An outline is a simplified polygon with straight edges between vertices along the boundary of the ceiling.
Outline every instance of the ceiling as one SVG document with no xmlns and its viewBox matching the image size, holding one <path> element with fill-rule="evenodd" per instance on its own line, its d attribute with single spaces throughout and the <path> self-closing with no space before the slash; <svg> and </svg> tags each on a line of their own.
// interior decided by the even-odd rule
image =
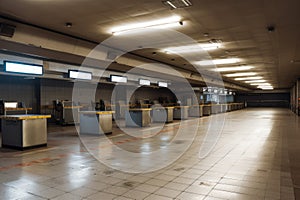
<svg viewBox="0 0 300 200">
<path fill-rule="evenodd" d="M 208 0 L 189 0 L 193 3 L 192 7 L 171 10 L 159 0 L 53 0 L 0 0 L 0 14 L 11 19 L 17 20 L 99 43 L 111 37 L 111 28 L 126 24 L 148 21 L 169 17 L 176 14 L 182 17 L 183 26 L 173 29 L 188 36 L 199 43 L 207 42 L 213 39 L 222 39 L 222 48 L 208 52 L 213 59 L 239 57 L 242 61 L 236 65 L 250 65 L 255 67 L 249 71 L 256 72 L 277 89 L 290 88 L 300 75 L 300 10 L 300 0 L 253 0 L 249 1 L 233 0 L 220 1 Z M 163 52 L 159 49 L 150 48 L 135 51 L 134 54 L 168 64 L 193 71 L 192 65 L 180 56 Z M 223 77 L 227 80 L 250 88 L 254 87 L 239 81 Z M 275 28 L 274 32 L 269 32 L 266 27 L 273 24 Z M 72 22 L 72 28 L 65 27 L 65 22 Z"/>
</svg>

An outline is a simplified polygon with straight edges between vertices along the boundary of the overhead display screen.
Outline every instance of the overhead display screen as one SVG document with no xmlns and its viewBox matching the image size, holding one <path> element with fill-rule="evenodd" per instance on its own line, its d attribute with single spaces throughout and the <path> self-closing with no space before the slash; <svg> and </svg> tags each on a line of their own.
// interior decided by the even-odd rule
<svg viewBox="0 0 300 200">
<path fill-rule="evenodd" d="M 164 82 L 160 82 L 159 80 L 158 85 L 160 87 L 168 87 L 168 83 Z"/>
<path fill-rule="evenodd" d="M 70 78 L 77 79 L 88 80 L 92 80 L 92 74 L 93 73 L 89 72 L 74 70 L 69 70 L 68 73 L 68 77 Z"/>
<path fill-rule="evenodd" d="M 116 75 L 111 75 L 110 77 L 110 81 L 113 82 L 123 83 L 127 83 L 127 77 L 120 76 Z"/>
<path fill-rule="evenodd" d="M 18 62 L 4 61 L 4 68 L 5 72 L 21 74 L 34 75 L 43 75 L 43 67 L 42 65 L 32 64 Z"/>
<path fill-rule="evenodd" d="M 143 85 L 150 86 L 151 83 L 150 80 L 144 79 L 139 79 L 139 85 Z"/>
</svg>

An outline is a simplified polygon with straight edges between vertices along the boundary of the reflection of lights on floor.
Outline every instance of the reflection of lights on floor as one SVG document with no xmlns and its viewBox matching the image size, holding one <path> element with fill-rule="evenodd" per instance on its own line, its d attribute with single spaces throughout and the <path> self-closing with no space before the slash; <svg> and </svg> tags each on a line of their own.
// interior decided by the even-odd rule
<svg viewBox="0 0 300 200">
<path fill-rule="evenodd" d="M 168 135 L 164 135 L 160 137 L 160 140 L 163 141 L 168 141 L 172 138 Z"/>
</svg>

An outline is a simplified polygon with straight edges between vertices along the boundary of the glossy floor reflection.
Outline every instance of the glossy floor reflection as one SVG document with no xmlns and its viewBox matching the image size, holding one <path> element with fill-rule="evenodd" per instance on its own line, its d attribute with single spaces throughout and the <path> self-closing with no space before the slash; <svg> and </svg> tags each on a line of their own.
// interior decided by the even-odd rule
<svg viewBox="0 0 300 200">
<path fill-rule="evenodd" d="M 149 200 L 178 199 L 186 200 L 199 199 L 236 199 L 240 200 L 249 199 L 264 199 L 268 200 L 282 199 L 286 200 L 295 199 L 293 184 L 298 183 L 300 163 L 295 155 L 300 154 L 300 149 L 297 144 L 300 137 L 299 124 L 299 118 L 287 109 L 249 109 L 222 114 L 225 121 L 222 133 L 216 145 L 208 156 L 202 159 L 199 158 L 199 152 L 202 142 L 206 139 L 206 134 L 212 121 L 217 116 L 204 117 L 197 120 L 192 118 L 184 122 L 189 129 L 184 133 L 186 137 L 177 138 L 179 122 L 172 123 L 162 128 L 155 124 L 142 130 L 137 129 L 130 131 L 136 135 L 129 136 L 115 126 L 112 135 L 108 136 L 108 140 L 104 140 L 105 137 L 88 137 L 83 143 L 79 138 L 73 126 L 60 127 L 56 126 L 49 126 L 48 147 L 25 151 L 17 151 L 0 148 L 0 199 L 87 199 L 145 199 Z M 122 165 L 132 163 L 132 168 L 140 166 L 154 166 L 153 163 L 161 164 L 166 160 L 166 167 L 159 170 L 146 173 L 126 173 L 109 167 L 99 162 L 97 155 L 117 168 L 122 169 Z M 140 156 L 169 147 L 170 141 L 174 141 L 174 151 L 163 151 L 165 155 L 154 158 Z M 123 157 L 121 160 L 113 147 L 115 145 L 120 149 L 134 153 L 141 157 Z M 167 158 L 174 156 L 173 152 L 185 149 L 180 147 L 188 146 L 192 139 L 192 145 L 172 164 Z M 191 137 L 191 131 L 197 130 L 195 138 Z M 138 136 L 142 133 L 143 137 Z"/>
</svg>

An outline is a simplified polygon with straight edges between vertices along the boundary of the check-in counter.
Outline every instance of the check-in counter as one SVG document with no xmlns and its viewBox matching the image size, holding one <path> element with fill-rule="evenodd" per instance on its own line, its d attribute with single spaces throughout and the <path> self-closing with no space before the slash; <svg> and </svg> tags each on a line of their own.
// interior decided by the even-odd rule
<svg viewBox="0 0 300 200">
<path fill-rule="evenodd" d="M 227 104 L 221 104 L 221 113 L 223 113 L 227 112 Z"/>
<path fill-rule="evenodd" d="M 173 122 L 173 113 L 174 107 L 153 107 L 151 113 L 152 111 L 152 121 L 154 122 L 165 123 L 169 123 Z"/>
<path fill-rule="evenodd" d="M 237 106 L 235 105 L 237 104 L 233 103 L 231 105 L 231 111 L 235 111 Z"/>
<path fill-rule="evenodd" d="M 93 135 L 110 134 L 112 133 L 112 116 L 114 112 L 115 111 L 80 111 L 80 134 L 89 134 Z"/>
<path fill-rule="evenodd" d="M 229 112 L 233 111 L 233 107 L 232 103 L 228 104 L 227 103 L 228 111 Z"/>
<path fill-rule="evenodd" d="M 211 105 L 203 105 L 202 111 L 203 115 L 203 116 L 207 116 L 211 115 Z"/>
<path fill-rule="evenodd" d="M 2 147 L 14 148 L 23 150 L 23 149 L 43 146 L 47 146 L 47 118 L 51 118 L 51 115 L 37 115 L 32 114 L 28 115 L 6 115 L 0 116 L 2 120 Z"/>
<path fill-rule="evenodd" d="M 192 117 L 202 117 L 203 115 L 203 105 L 192 105 L 191 107 L 190 105 L 189 112 L 189 116 Z"/>
<path fill-rule="evenodd" d="M 244 103 L 238 103 L 238 109 L 242 109 L 246 106 L 245 105 Z"/>
<path fill-rule="evenodd" d="M 83 106 L 65 106 L 63 107 L 62 118 L 62 124 L 75 124 L 79 123 L 79 112 L 82 107 Z"/>
<path fill-rule="evenodd" d="M 127 127 L 144 127 L 150 125 L 151 121 L 151 117 L 150 112 L 152 109 L 148 108 L 133 108 L 135 109 L 130 109 L 126 111 L 125 112 L 125 123 Z"/>
<path fill-rule="evenodd" d="M 189 110 L 189 106 L 175 106 L 174 108 L 173 119 L 188 119 Z"/>
<path fill-rule="evenodd" d="M 219 104 L 212 104 L 211 107 L 211 114 L 217 114 L 221 112 L 221 105 Z"/>
</svg>

